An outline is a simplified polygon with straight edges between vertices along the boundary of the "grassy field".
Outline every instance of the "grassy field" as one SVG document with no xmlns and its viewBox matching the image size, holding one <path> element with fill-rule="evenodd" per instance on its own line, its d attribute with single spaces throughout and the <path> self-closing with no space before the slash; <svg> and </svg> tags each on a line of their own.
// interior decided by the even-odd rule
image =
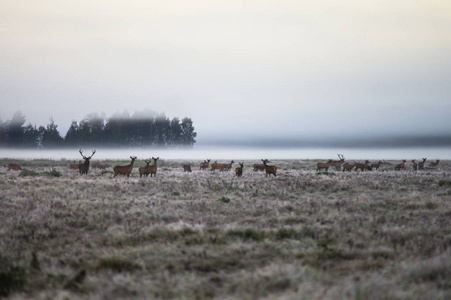
<svg viewBox="0 0 451 300">
<path fill-rule="evenodd" d="M 23 171 L 6 171 L 7 160 L 0 160 L 0 295 L 13 299 L 114 299 L 159 299 L 254 299 L 259 298 L 306 299 L 451 299 L 451 162 L 444 161 L 437 167 L 414 173 L 409 163 L 405 171 L 393 171 L 396 161 L 387 161 L 378 172 L 316 172 L 316 161 L 271 161 L 279 167 L 277 177 L 265 177 L 264 173 L 251 171 L 254 161 L 245 161 L 243 178 L 233 177 L 236 163 L 230 172 L 199 171 L 199 161 L 165 161 L 162 157 L 156 178 L 139 178 L 137 168 L 145 164 L 137 160 L 131 177 L 113 177 L 112 169 L 94 170 L 82 178 L 77 171 L 68 169 L 69 161 L 32 160 L 18 161 Z M 193 164 L 193 173 L 184 173 L 181 166 L 186 163 Z M 118 161 L 101 161 L 112 166 Z"/>
</svg>

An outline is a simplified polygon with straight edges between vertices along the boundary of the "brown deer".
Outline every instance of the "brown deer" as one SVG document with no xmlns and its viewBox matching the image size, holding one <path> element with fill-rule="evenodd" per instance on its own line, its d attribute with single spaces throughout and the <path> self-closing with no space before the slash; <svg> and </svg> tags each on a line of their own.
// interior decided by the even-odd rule
<svg viewBox="0 0 451 300">
<path fill-rule="evenodd" d="M 266 164 L 270 161 L 267 159 L 262 159 L 262 161 L 265 167 L 266 177 L 270 176 L 272 173 L 276 178 L 277 167 L 275 166 L 269 166 Z"/>
<path fill-rule="evenodd" d="M 78 163 L 75 163 L 69 165 L 70 169 L 77 170 L 79 170 L 79 165 L 81 164 L 81 160 L 80 159 Z"/>
<path fill-rule="evenodd" d="M 113 167 L 114 174 L 113 178 L 120 174 L 127 175 L 125 176 L 129 177 L 131 173 L 133 168 L 134 162 L 137 157 L 134 157 L 130 156 L 131 162 L 129 165 L 119 166 L 120 165 Z"/>
<path fill-rule="evenodd" d="M 350 164 L 346 162 L 347 163 L 343 164 L 343 168 L 342 170 L 343 172 L 348 171 L 350 171 L 348 172 L 352 171 L 355 166 L 354 164 Z"/>
<path fill-rule="evenodd" d="M 208 169 L 210 161 L 212 160 L 209 159 L 207 160 L 203 161 L 205 162 L 200 163 L 200 170 L 204 170 Z"/>
<path fill-rule="evenodd" d="M 371 164 L 370 168 L 371 166 L 371 169 L 375 168 L 374 169 L 378 170 L 380 166 L 382 163 L 380 160 L 376 163 Z"/>
<path fill-rule="evenodd" d="M 97 168 L 103 170 L 107 168 L 109 166 L 105 164 L 101 164 L 100 162 L 96 162 L 92 164 L 92 168 Z"/>
<path fill-rule="evenodd" d="M 438 166 L 438 165 L 440 161 L 441 160 L 437 159 L 436 162 L 429 162 L 429 166 L 431 167 L 435 167 Z"/>
<path fill-rule="evenodd" d="M 7 171 L 14 170 L 18 171 L 23 169 L 17 164 L 11 163 L 10 162 L 7 166 Z"/>
<path fill-rule="evenodd" d="M 235 169 L 236 177 L 242 177 L 244 164 L 243 163 L 239 163 L 240 167 L 238 167 Z"/>
<path fill-rule="evenodd" d="M 190 165 L 183 165 L 184 172 L 192 172 L 191 167 Z"/>
<path fill-rule="evenodd" d="M 265 171 L 265 167 L 264 164 L 257 164 L 257 163 L 253 165 L 253 170 L 254 172 L 259 171 Z"/>
<path fill-rule="evenodd" d="M 224 164 L 220 164 L 216 162 L 218 161 L 215 161 L 215 162 L 211 164 L 211 171 L 215 172 L 216 169 L 219 169 L 221 172 L 224 168 Z"/>
<path fill-rule="evenodd" d="M 234 162 L 233 159 L 230 164 L 223 164 L 223 169 L 220 171 L 227 171 L 231 169 Z"/>
<path fill-rule="evenodd" d="M 362 171 L 368 170 L 368 168 L 369 160 L 364 160 L 366 161 L 362 164 L 363 163 L 356 163 L 355 166 L 355 170 L 356 172 L 359 168 Z"/>
<path fill-rule="evenodd" d="M 341 154 L 337 154 L 339 158 L 339 160 L 332 160 L 330 164 L 330 166 L 335 166 L 336 168 L 336 170 L 341 170 L 342 166 L 343 163 L 344 165 L 345 160 L 343 155 Z"/>
<path fill-rule="evenodd" d="M 425 163 L 427 159 L 428 158 L 422 158 L 423 161 L 418 163 L 418 170 L 423 170 L 424 168 Z"/>
<path fill-rule="evenodd" d="M 331 158 L 330 160 L 329 160 L 325 163 L 320 163 L 322 162 L 317 163 L 317 170 L 315 171 L 321 171 L 321 169 L 323 169 L 327 172 L 331 164 L 332 160 Z"/>
<path fill-rule="evenodd" d="M 412 161 L 411 159 L 413 170 L 416 171 L 418 170 L 418 165 L 415 160 L 414 158 Z"/>
<path fill-rule="evenodd" d="M 395 170 L 399 170 L 404 169 L 405 171 L 405 166 L 406 160 L 404 159 L 403 158 L 402 162 L 395 166 Z"/>
<path fill-rule="evenodd" d="M 90 160 L 92 157 L 96 152 L 96 150 L 94 150 L 92 151 L 92 155 L 87 157 L 83 155 L 83 153 L 81 149 L 80 148 L 79 152 L 84 160 L 84 163 L 79 164 L 78 169 L 79 167 L 79 172 L 82 176 L 83 174 L 87 175 L 89 170 Z"/>
<path fill-rule="evenodd" d="M 140 175 L 140 179 L 143 176 L 148 177 L 149 173 L 149 164 L 152 162 L 150 161 L 145 160 L 146 166 L 144 167 L 140 167 L 138 170 Z"/>
<path fill-rule="evenodd" d="M 152 157 L 152 159 L 154 162 L 154 164 L 149 166 L 149 171 L 151 178 L 152 176 L 156 177 L 157 171 L 157 159 L 158 161 L 159 157 L 156 158 Z"/>
</svg>

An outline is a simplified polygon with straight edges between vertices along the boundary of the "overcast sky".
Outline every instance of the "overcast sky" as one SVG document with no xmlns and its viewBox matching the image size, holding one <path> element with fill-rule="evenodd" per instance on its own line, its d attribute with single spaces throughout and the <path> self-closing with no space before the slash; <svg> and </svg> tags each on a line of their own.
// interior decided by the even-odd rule
<svg viewBox="0 0 451 300">
<path fill-rule="evenodd" d="M 19 109 L 31 124 L 46 125 L 52 116 L 64 137 L 71 120 L 80 121 L 91 112 L 104 113 L 108 117 L 117 112 L 132 112 L 147 109 L 166 113 L 167 117 L 192 118 L 200 143 L 212 138 L 248 141 L 253 137 L 298 139 L 319 136 L 326 138 L 337 137 L 429 134 L 451 134 L 451 0 L 370 0 L 259 1 L 245 0 L 214 1 L 210 0 L 74 1 L 50 0 L 42 1 L 0 0 L 0 119 L 7 120 Z"/>
</svg>

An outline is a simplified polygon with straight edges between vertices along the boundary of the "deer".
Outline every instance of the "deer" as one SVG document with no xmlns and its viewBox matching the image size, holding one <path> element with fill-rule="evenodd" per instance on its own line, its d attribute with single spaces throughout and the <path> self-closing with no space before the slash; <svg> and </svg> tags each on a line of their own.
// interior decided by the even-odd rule
<svg viewBox="0 0 451 300">
<path fill-rule="evenodd" d="M 79 165 L 81 164 L 81 160 L 79 160 L 78 163 L 74 163 L 69 165 L 70 169 L 77 170 L 79 170 Z"/>
<path fill-rule="evenodd" d="M 425 163 L 427 159 L 428 158 L 422 158 L 423 161 L 418 163 L 418 170 L 423 170 L 424 168 Z"/>
<path fill-rule="evenodd" d="M 363 163 L 356 163 L 355 166 L 355 170 L 356 172 L 359 168 L 362 171 L 368 170 L 368 168 L 369 160 L 364 160 L 366 161 L 362 164 Z"/>
<path fill-rule="evenodd" d="M 113 167 L 114 174 L 113 178 L 117 176 L 118 174 L 122 174 L 127 176 L 129 178 L 133 168 L 134 162 L 137 157 L 134 157 L 130 156 L 131 162 L 129 165 L 120 166 L 120 165 Z"/>
<path fill-rule="evenodd" d="M 418 162 L 417 164 L 415 159 L 413 159 L 412 161 L 411 159 L 413 170 L 416 171 L 418 170 Z"/>
<path fill-rule="evenodd" d="M 140 167 L 138 170 L 140 175 L 140 179 L 143 176 L 148 177 L 149 173 L 149 164 L 152 162 L 150 161 L 145 160 L 146 166 L 144 167 Z"/>
<path fill-rule="evenodd" d="M 80 163 L 78 167 L 79 171 L 79 172 L 82 176 L 83 174 L 87 175 L 89 170 L 90 160 L 92 157 L 96 152 L 96 150 L 93 150 L 91 156 L 87 156 L 89 157 L 83 155 L 83 152 L 80 148 L 79 152 L 84 160 L 84 163 Z"/>
<path fill-rule="evenodd" d="M 236 177 L 242 177 L 243 169 L 244 165 L 243 163 L 239 163 L 240 167 L 238 167 L 235 169 Z"/>
<path fill-rule="evenodd" d="M 184 172 L 192 172 L 191 167 L 190 165 L 183 165 Z"/>
<path fill-rule="evenodd" d="M 272 173 L 276 178 L 277 167 L 275 166 L 269 166 L 266 164 L 270 161 L 267 159 L 262 159 L 263 164 L 264 164 L 266 175 L 266 177 L 270 176 Z"/>
<path fill-rule="evenodd" d="M 107 168 L 109 166 L 105 164 L 101 164 L 100 162 L 96 162 L 92 164 L 92 168 L 97 168 L 103 170 Z"/>
<path fill-rule="evenodd" d="M 399 170 L 404 169 L 405 171 L 405 165 L 406 161 L 404 158 L 401 163 L 400 163 L 395 166 L 395 170 Z"/>
<path fill-rule="evenodd" d="M 331 161 L 330 166 L 335 166 L 336 168 L 336 170 L 341 170 L 342 165 L 345 161 L 344 156 L 341 154 L 337 154 L 339 158 L 340 159 L 336 161 L 334 160 Z"/>
<path fill-rule="evenodd" d="M 234 162 L 233 159 L 230 164 L 223 164 L 223 169 L 222 167 L 221 171 L 227 171 L 231 169 Z"/>
<path fill-rule="evenodd" d="M 204 170 L 208 169 L 210 161 L 212 160 L 208 159 L 204 161 L 205 162 L 200 163 L 200 170 Z"/>
<path fill-rule="evenodd" d="M 18 171 L 23 169 L 17 164 L 11 163 L 10 162 L 7 166 L 7 171 L 14 170 Z"/>
<path fill-rule="evenodd" d="M 374 163 L 370 165 L 371 169 L 373 169 L 373 168 L 377 170 L 378 170 L 380 166 L 382 163 L 379 159 L 378 163 Z"/>
<path fill-rule="evenodd" d="M 355 166 L 354 164 L 350 164 L 346 162 L 347 163 L 343 164 L 343 168 L 342 171 L 345 172 L 345 171 L 349 171 L 349 172 L 353 170 Z"/>
<path fill-rule="evenodd" d="M 437 159 L 436 162 L 429 162 L 429 166 L 431 167 L 435 167 L 438 166 L 438 165 L 440 161 L 441 160 Z"/>
<path fill-rule="evenodd" d="M 149 171 L 151 178 L 152 176 L 156 177 L 157 169 L 157 159 L 158 161 L 159 157 L 156 158 L 152 157 L 152 159 L 154 162 L 154 164 L 153 165 L 149 165 Z"/>
<path fill-rule="evenodd" d="M 216 162 L 218 161 L 215 161 L 215 162 L 211 164 L 211 171 L 215 172 L 216 169 L 218 169 L 222 171 L 224 168 L 224 164 L 220 164 Z"/>
<path fill-rule="evenodd" d="M 253 170 L 254 172 L 259 171 L 265 171 L 265 167 L 264 164 L 257 164 L 257 163 L 253 165 L 254 170 L 253 168 Z"/>
<path fill-rule="evenodd" d="M 315 171 L 321 171 L 321 169 L 323 169 L 327 172 L 329 168 L 332 161 L 332 159 L 330 159 L 325 163 L 318 162 L 317 165 L 317 170 Z"/>
</svg>

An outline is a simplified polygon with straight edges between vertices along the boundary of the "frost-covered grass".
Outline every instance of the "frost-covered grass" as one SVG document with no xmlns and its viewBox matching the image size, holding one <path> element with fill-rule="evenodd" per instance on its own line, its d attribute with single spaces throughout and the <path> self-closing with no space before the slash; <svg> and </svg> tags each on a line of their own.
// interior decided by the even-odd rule
<svg viewBox="0 0 451 300">
<path fill-rule="evenodd" d="M 451 298 L 451 166 L 446 161 L 437 168 L 420 171 L 393 171 L 395 161 L 384 164 L 379 172 L 315 172 L 317 161 L 273 161 L 279 168 L 277 177 L 266 177 L 262 172 L 252 173 L 252 161 L 245 161 L 243 178 L 233 177 L 236 163 L 230 172 L 199 171 L 199 161 L 159 161 L 157 177 L 139 178 L 137 168 L 145 164 L 137 161 L 131 177 L 114 177 L 111 167 L 104 171 L 91 169 L 88 175 L 81 177 L 77 171 L 68 169 L 69 161 L 17 161 L 24 171 L 6 171 L 6 162 L 0 160 L 0 297 L 7 295 L 12 299 L 65 299 L 160 298 L 165 299 L 230 298 L 336 299 L 340 298 L 363 299 Z M 192 164 L 193 173 L 183 173 L 182 164 Z M 130 163 L 125 161 L 102 161 L 110 166 Z"/>
</svg>

